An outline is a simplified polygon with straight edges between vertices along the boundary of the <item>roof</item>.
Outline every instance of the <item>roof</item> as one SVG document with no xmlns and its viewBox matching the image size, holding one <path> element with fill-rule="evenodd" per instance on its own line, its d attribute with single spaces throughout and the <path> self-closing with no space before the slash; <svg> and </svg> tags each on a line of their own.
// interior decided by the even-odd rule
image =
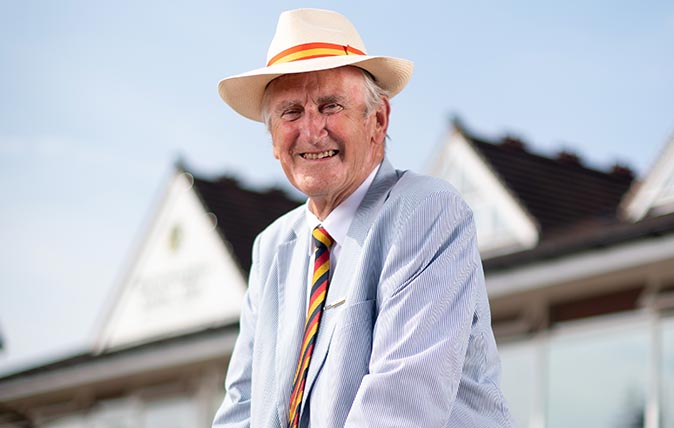
<svg viewBox="0 0 674 428">
<path fill-rule="evenodd" d="M 632 241 L 674 234 L 674 214 L 648 217 L 636 222 L 631 221 L 622 215 L 621 204 L 633 184 L 634 176 L 630 169 L 615 165 L 611 171 L 602 171 L 585 166 L 577 156 L 568 152 L 561 152 L 555 159 L 530 152 L 522 142 L 513 138 L 506 138 L 499 142 L 488 141 L 469 132 L 456 120 L 454 125 L 512 195 L 534 219 L 540 228 L 540 238 L 538 244 L 530 249 L 489 258 L 483 261 L 485 271 L 489 273 L 599 248 L 625 244 Z"/>
<path fill-rule="evenodd" d="M 63 392 L 75 397 L 83 390 L 89 391 L 95 399 L 104 398 L 114 391 L 118 393 L 127 393 L 129 385 L 139 387 L 152 384 L 161 379 L 183 377 L 189 372 L 202 371 L 204 366 L 213 363 L 220 365 L 224 364 L 231 353 L 238 333 L 238 324 L 210 328 L 174 337 L 99 354 L 93 351 L 86 352 L 42 366 L 22 369 L 0 377 L 0 403 L 17 403 L 17 408 L 30 409 L 31 403 L 18 404 L 23 400 L 30 399 L 41 395 L 57 393 L 63 397 Z M 58 401 L 53 394 L 49 400 L 53 403 Z M 4 411 L 0 404 L 0 415 Z M 142 374 L 143 378 L 137 376 Z"/>
<path fill-rule="evenodd" d="M 280 216 L 298 206 L 301 202 L 288 196 L 284 191 L 275 188 L 260 192 L 244 188 L 235 178 L 224 176 L 213 179 L 197 176 L 191 173 L 194 178 L 194 188 L 202 201 L 207 211 L 213 212 L 217 219 L 217 229 L 224 242 L 229 243 L 232 252 L 242 271 L 246 273 L 250 270 L 252 245 L 255 238 L 262 230 Z"/>
<path fill-rule="evenodd" d="M 237 335 L 239 326 L 238 323 L 221 326 L 212 327 L 177 336 L 170 337 L 152 341 L 126 348 L 100 353 L 90 350 L 86 350 L 71 356 L 63 358 L 44 364 L 32 367 L 21 368 L 0 376 L 0 381 L 4 382 L 29 375 L 40 374 L 71 367 L 73 367 L 94 361 L 99 361 L 133 354 L 143 350 L 150 350 L 161 349 L 167 346 L 179 344 L 188 338 L 195 341 L 214 337 L 222 338 L 226 335 L 230 334 Z"/>
<path fill-rule="evenodd" d="M 521 141 L 511 138 L 507 138 L 498 143 L 488 141 L 470 134 L 459 125 L 458 129 L 511 193 L 539 225 L 541 242 L 555 236 L 591 229 L 617 220 L 619 204 L 633 181 L 633 174 L 625 167 L 616 167 L 610 172 L 604 172 L 584 166 L 576 156 L 567 152 L 562 152 L 556 159 L 529 152 Z"/>
<path fill-rule="evenodd" d="M 495 273 L 499 271 L 515 267 L 521 267 L 528 264 L 602 248 L 620 245 L 643 239 L 653 239 L 674 234 L 674 213 L 656 217 L 649 217 L 636 223 L 615 221 L 604 225 L 565 235 L 559 235 L 541 242 L 532 249 L 504 255 L 483 260 L 483 266 L 486 273 Z"/>
</svg>

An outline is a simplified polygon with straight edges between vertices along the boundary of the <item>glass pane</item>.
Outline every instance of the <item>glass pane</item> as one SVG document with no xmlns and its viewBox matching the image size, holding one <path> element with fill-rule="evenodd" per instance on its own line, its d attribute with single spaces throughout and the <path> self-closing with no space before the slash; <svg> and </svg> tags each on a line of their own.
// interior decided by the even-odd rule
<svg viewBox="0 0 674 428">
<path fill-rule="evenodd" d="M 146 403 L 145 416 L 145 423 L 144 428 L 192 428 L 199 425 L 198 415 L 193 401 L 187 398 L 176 397 L 174 398 L 154 401 Z"/>
<path fill-rule="evenodd" d="M 660 427 L 667 428 L 674 428 L 674 335 L 674 319 L 663 320 L 662 327 L 662 335 L 661 378 L 661 399 L 660 403 L 662 422 Z"/>
<path fill-rule="evenodd" d="M 121 399 L 107 400 L 98 403 L 96 407 L 92 412 L 90 421 L 93 428 L 134 428 L 138 427 L 138 416 L 137 409 L 133 401 L 122 397 Z"/>
<path fill-rule="evenodd" d="M 207 419 L 210 421 L 215 415 L 215 414 L 221 405 L 223 401 L 225 396 L 224 391 L 224 387 L 221 387 L 216 394 L 213 395 L 211 403 L 210 411 L 208 412 Z M 221 384 L 224 385 L 224 379 Z"/>
<path fill-rule="evenodd" d="M 71 415 L 63 417 L 46 422 L 44 422 L 42 426 L 45 428 L 85 428 L 88 426 L 85 422 L 84 416 L 80 415 Z"/>
<path fill-rule="evenodd" d="M 534 344 L 528 343 L 519 343 L 517 344 L 499 345 L 499 351 L 502 363 L 502 373 L 501 384 L 502 390 L 508 402 L 510 410 L 515 421 L 515 428 L 525 428 L 529 426 L 529 421 L 532 409 L 534 394 L 534 388 L 536 376 L 536 357 Z"/>
<path fill-rule="evenodd" d="M 642 427 L 648 375 L 650 329 L 646 322 L 628 327 L 579 332 L 571 334 L 567 333 L 553 338 L 550 343 L 548 397 L 548 428 L 589 427 L 597 428 Z"/>
</svg>

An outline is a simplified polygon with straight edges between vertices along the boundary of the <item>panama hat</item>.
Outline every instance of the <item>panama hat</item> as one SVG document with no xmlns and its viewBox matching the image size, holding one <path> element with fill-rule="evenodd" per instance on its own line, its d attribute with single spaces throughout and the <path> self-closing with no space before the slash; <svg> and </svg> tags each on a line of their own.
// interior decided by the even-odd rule
<svg viewBox="0 0 674 428">
<path fill-rule="evenodd" d="M 285 74 L 309 72 L 330 69 L 350 65 L 367 70 L 381 87 L 392 97 L 400 92 L 410 79 L 413 69 L 412 62 L 404 59 L 382 56 L 369 56 L 364 44 L 355 28 L 346 17 L 334 11 L 315 9 L 299 9 L 284 12 L 280 15 L 275 34 L 268 51 L 266 66 L 221 80 L 218 85 L 219 94 L 226 103 L 241 115 L 256 121 L 262 121 L 262 103 L 265 87 L 274 79 Z"/>
</svg>

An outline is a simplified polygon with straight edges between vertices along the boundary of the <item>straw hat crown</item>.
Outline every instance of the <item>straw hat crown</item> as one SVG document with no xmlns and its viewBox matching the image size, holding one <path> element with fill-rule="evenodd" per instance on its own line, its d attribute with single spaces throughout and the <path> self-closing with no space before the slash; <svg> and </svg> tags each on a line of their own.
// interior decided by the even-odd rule
<svg viewBox="0 0 674 428">
<path fill-rule="evenodd" d="M 287 11 L 282 13 L 279 18 L 275 35 L 270 45 L 267 56 L 267 65 L 276 56 L 290 47 L 300 46 L 313 43 L 318 44 L 322 43 L 343 46 L 351 46 L 363 52 L 367 52 L 365 46 L 354 26 L 342 15 L 334 12 L 316 9 L 299 9 L 301 10 Z"/>
<path fill-rule="evenodd" d="M 392 97 L 402 90 L 411 77 L 413 65 L 410 61 L 398 58 L 367 55 L 365 46 L 356 29 L 347 18 L 337 12 L 317 9 L 299 9 L 284 12 L 280 15 L 275 35 L 268 50 L 266 66 L 221 80 L 218 85 L 220 97 L 236 111 L 246 117 L 258 121 L 262 121 L 261 113 L 264 90 L 270 81 L 284 74 L 299 73 L 323 70 L 351 65 L 365 69 L 372 74 L 379 85 Z"/>
</svg>

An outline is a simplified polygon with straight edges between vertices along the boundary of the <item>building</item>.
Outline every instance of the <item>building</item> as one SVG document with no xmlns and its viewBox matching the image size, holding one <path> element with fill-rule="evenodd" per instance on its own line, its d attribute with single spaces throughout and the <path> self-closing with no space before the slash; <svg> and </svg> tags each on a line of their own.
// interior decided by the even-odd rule
<svg viewBox="0 0 674 428">
<path fill-rule="evenodd" d="M 253 239 L 262 228 L 300 203 L 279 190 L 260 192 L 243 188 L 236 180 L 226 177 L 211 179 L 192 175 L 182 165 L 177 165 L 140 245 L 131 261 L 112 301 L 97 342 L 79 355 L 0 378 L 0 427 L 91 428 L 186 428 L 210 426 L 216 408 L 222 400 L 225 371 L 238 331 L 239 306 L 245 291 Z"/>
<path fill-rule="evenodd" d="M 552 158 L 535 154 L 519 140 L 485 141 L 456 121 L 428 171 L 451 182 L 460 190 L 474 211 L 492 308 L 493 322 L 503 361 L 503 387 L 519 427 L 674 427 L 674 361 L 674 140 L 668 143 L 650 172 L 639 181 L 623 166 L 604 172 L 586 166 L 570 152 Z M 237 332 L 238 306 L 245 290 L 253 237 L 260 229 L 299 202 L 276 190 L 261 193 L 245 189 L 232 178 L 208 179 L 191 174 L 178 165 L 139 249 L 132 257 L 97 343 L 81 355 L 0 378 L 0 427 L 97 428 L 119 427 L 166 428 L 208 426 L 221 397 L 224 374 Z"/>
<path fill-rule="evenodd" d="M 574 154 L 562 153 L 555 159 L 530 153 L 522 142 L 509 138 L 499 142 L 486 142 L 457 122 L 430 171 L 456 185 L 474 210 L 492 310 L 493 324 L 504 366 L 503 385 L 519 427 L 674 427 L 674 244 L 674 140 L 670 141 L 649 173 L 641 181 L 634 181 L 630 172 L 620 165 L 607 172 L 587 168 Z"/>
</svg>

